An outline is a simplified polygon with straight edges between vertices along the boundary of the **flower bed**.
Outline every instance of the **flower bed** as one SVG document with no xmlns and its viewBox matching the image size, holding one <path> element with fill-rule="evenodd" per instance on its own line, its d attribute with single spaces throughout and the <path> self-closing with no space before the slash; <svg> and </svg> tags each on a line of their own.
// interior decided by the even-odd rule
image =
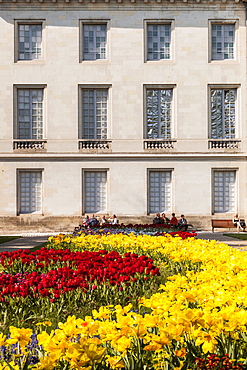
<svg viewBox="0 0 247 370">
<path fill-rule="evenodd" d="M 41 288 L 50 291 L 51 295 L 43 297 L 39 290 L 35 291 L 35 282 L 29 289 L 33 294 L 23 297 L 16 292 L 4 297 L 8 302 L 1 302 L 1 311 L 7 310 L 5 325 L 7 325 L 7 315 L 15 316 L 22 304 L 28 312 L 32 300 L 36 301 L 36 305 L 46 307 L 35 316 L 35 309 L 31 315 L 36 324 L 31 324 L 27 314 L 22 324 L 27 328 L 17 328 L 15 322 L 4 331 L 10 336 L 0 336 L 2 370 L 6 365 L 10 369 L 30 368 L 43 369 L 67 369 L 108 370 L 122 368 L 129 370 L 149 370 L 162 369 L 167 370 L 210 369 L 221 370 L 232 369 L 241 370 L 247 368 L 247 254 L 216 242 L 183 237 L 139 235 L 83 235 L 78 236 L 62 235 L 49 238 L 48 248 L 34 253 L 23 252 L 2 254 L 2 263 L 5 267 L 4 275 L 19 274 L 20 283 L 28 275 L 44 278 L 48 286 Z M 69 282 L 71 276 L 82 277 L 76 272 L 81 268 L 88 287 L 70 287 L 72 291 L 64 292 L 54 300 L 54 285 L 62 284 L 58 277 L 47 279 L 46 274 L 60 273 L 60 269 L 69 270 Z M 125 299 L 125 303 L 121 305 L 109 301 L 115 297 Z M 79 310 L 82 305 L 91 306 L 86 315 Z M 86 298 L 73 299 L 79 294 L 80 288 Z M 119 283 L 119 277 L 128 275 L 128 280 Z M 137 296 L 133 299 L 134 294 L 138 295 L 140 303 L 136 304 Z M 113 285 L 110 280 L 117 273 Z M 2 326 L 4 330 L 4 315 L 2 315 Z M 12 312 L 11 307 L 18 301 Z M 62 312 L 67 308 L 70 312 Z M 16 286 L 14 280 L 11 285 Z"/>
</svg>

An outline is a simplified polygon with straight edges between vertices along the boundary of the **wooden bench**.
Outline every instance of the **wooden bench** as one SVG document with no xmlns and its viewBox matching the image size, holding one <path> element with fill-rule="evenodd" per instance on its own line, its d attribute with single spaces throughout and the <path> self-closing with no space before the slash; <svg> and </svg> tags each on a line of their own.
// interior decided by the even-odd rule
<svg viewBox="0 0 247 370">
<path fill-rule="evenodd" d="M 233 228 L 235 227 L 232 221 L 233 220 L 225 220 L 215 219 L 210 221 L 212 221 L 212 232 L 214 232 L 214 228 Z"/>
</svg>

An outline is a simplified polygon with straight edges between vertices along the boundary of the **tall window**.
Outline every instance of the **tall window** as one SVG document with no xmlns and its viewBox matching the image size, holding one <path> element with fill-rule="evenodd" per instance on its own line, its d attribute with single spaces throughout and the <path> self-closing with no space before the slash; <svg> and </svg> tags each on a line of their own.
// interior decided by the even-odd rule
<svg viewBox="0 0 247 370">
<path fill-rule="evenodd" d="M 107 25 L 105 24 L 83 24 L 83 60 L 93 60 L 106 59 L 106 50 L 107 30 Z"/>
<path fill-rule="evenodd" d="M 171 25 L 169 24 L 148 24 L 147 27 L 147 60 L 156 60 L 171 59 Z"/>
<path fill-rule="evenodd" d="M 236 103 L 237 89 L 211 89 L 211 138 L 216 139 L 228 139 L 236 137 Z"/>
<path fill-rule="evenodd" d="M 108 90 L 106 89 L 82 89 L 82 139 L 107 139 L 107 120 Z"/>
<path fill-rule="evenodd" d="M 149 213 L 153 213 L 167 211 L 171 211 L 171 171 L 150 171 L 149 174 Z"/>
<path fill-rule="evenodd" d="M 107 195 L 107 175 L 106 171 L 84 171 L 84 209 L 85 213 L 102 213 L 106 212 L 107 204 L 106 206 L 107 199 L 106 201 Z"/>
<path fill-rule="evenodd" d="M 17 97 L 18 101 L 17 103 L 18 125 L 18 139 L 43 139 L 43 93 L 43 89 L 17 89 Z"/>
<path fill-rule="evenodd" d="M 38 23 L 36 24 L 18 24 L 18 60 L 37 60 L 42 58 L 42 24 Z"/>
<path fill-rule="evenodd" d="M 236 187 L 236 171 L 214 171 L 214 187 L 213 191 L 214 199 L 214 213 L 219 213 L 234 212 L 235 210 Z"/>
<path fill-rule="evenodd" d="M 212 24 L 212 60 L 217 60 L 234 59 L 234 54 L 235 34 L 235 25 L 233 24 Z"/>
<path fill-rule="evenodd" d="M 147 129 L 147 139 L 154 139 L 161 138 L 166 139 L 171 138 L 171 132 L 172 116 L 171 112 L 172 108 L 172 89 L 147 89 L 146 97 L 147 113 L 146 111 Z"/>
<path fill-rule="evenodd" d="M 42 171 L 20 171 L 19 174 L 19 214 L 39 213 L 43 212 L 42 211 Z"/>
</svg>

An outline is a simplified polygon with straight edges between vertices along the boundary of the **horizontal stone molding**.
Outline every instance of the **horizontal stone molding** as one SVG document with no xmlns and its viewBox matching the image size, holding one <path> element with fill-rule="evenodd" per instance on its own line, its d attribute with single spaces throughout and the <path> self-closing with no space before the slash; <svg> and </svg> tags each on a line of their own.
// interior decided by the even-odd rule
<svg viewBox="0 0 247 370">
<path fill-rule="evenodd" d="M 241 144 L 241 140 L 237 139 L 210 139 L 209 142 L 209 149 L 240 149 Z"/>
<path fill-rule="evenodd" d="M 146 150 L 163 149 L 175 149 L 176 141 L 177 140 L 170 140 L 145 140 L 144 143 L 144 149 Z"/>
<path fill-rule="evenodd" d="M 46 151 L 47 147 L 47 141 L 45 140 L 14 140 L 13 143 L 13 149 L 16 150 L 27 150 L 42 151 Z"/>
<path fill-rule="evenodd" d="M 78 147 L 80 151 L 87 150 L 96 150 L 96 151 L 100 150 L 107 151 L 111 150 L 111 141 L 109 140 L 79 140 L 78 145 Z"/>
</svg>

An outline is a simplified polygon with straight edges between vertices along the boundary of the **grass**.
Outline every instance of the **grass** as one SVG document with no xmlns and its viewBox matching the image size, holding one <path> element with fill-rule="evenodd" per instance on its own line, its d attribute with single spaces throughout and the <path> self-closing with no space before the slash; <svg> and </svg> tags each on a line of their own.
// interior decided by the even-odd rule
<svg viewBox="0 0 247 370">
<path fill-rule="evenodd" d="M 223 235 L 237 239 L 243 240 L 247 240 L 247 233 L 245 234 L 240 234 L 236 233 L 232 234 L 233 233 L 226 233 L 228 234 L 223 234 Z"/>
<path fill-rule="evenodd" d="M 13 240 L 20 238 L 22 237 L 20 236 L 0 236 L 0 244 L 3 243 Z"/>
<path fill-rule="evenodd" d="M 41 249 L 42 247 L 46 247 L 46 246 L 48 242 L 47 242 L 40 244 L 34 247 L 29 249 L 31 252 Z"/>
</svg>

